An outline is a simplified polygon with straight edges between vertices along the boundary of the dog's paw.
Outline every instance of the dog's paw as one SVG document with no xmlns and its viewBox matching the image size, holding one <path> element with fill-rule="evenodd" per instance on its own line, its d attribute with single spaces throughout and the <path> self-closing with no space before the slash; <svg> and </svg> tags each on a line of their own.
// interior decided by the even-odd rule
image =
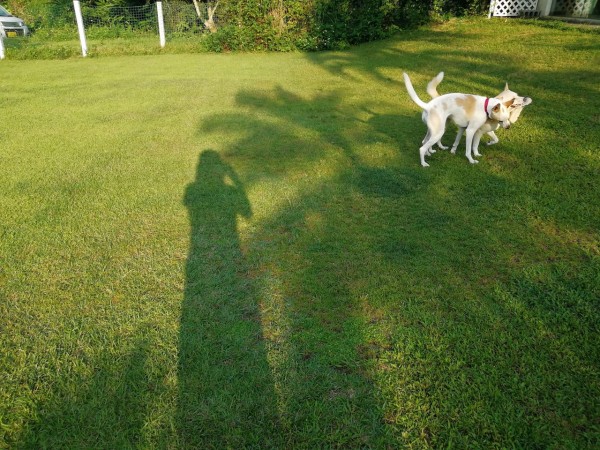
<svg viewBox="0 0 600 450">
<path fill-rule="evenodd" d="M 430 148 L 427 153 L 429 156 L 435 153 L 437 153 L 435 152 L 437 151 L 432 148 Z"/>
<path fill-rule="evenodd" d="M 474 152 L 474 156 L 479 157 L 483 156 L 478 152 Z"/>
<path fill-rule="evenodd" d="M 453 154 L 455 154 L 457 149 L 457 147 L 452 147 L 451 152 Z"/>
<path fill-rule="evenodd" d="M 423 162 L 421 163 L 422 167 L 428 167 L 431 165 L 427 164 L 429 163 Z"/>
<path fill-rule="evenodd" d="M 469 161 L 471 164 L 476 164 L 480 162 L 474 159 L 472 159 Z"/>
<path fill-rule="evenodd" d="M 443 150 L 447 150 L 448 148 L 448 147 L 443 145 L 440 143 L 437 144 L 440 149 Z"/>
<path fill-rule="evenodd" d="M 496 144 L 498 141 L 490 141 L 485 145 L 490 146 Z"/>
</svg>

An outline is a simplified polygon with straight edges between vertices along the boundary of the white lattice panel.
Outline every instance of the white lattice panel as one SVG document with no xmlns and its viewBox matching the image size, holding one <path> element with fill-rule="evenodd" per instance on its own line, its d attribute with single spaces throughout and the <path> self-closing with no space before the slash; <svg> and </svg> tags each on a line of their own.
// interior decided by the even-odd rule
<svg viewBox="0 0 600 450">
<path fill-rule="evenodd" d="M 555 4 L 553 9 L 555 13 L 565 14 L 565 15 L 577 17 L 585 17 L 589 14 L 592 7 L 593 0 L 556 0 Z"/>
<path fill-rule="evenodd" d="M 496 0 L 493 11 L 493 16 L 502 17 L 512 17 L 521 15 L 522 12 L 526 12 L 535 11 L 537 7 L 538 0 Z"/>
</svg>

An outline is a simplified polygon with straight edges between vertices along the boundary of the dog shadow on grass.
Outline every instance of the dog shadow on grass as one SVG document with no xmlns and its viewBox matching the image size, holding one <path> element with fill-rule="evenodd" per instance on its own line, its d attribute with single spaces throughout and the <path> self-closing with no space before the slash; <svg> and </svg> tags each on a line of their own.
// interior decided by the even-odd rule
<svg viewBox="0 0 600 450">
<path fill-rule="evenodd" d="M 267 363 L 258 312 L 256 291 L 248 272 L 237 229 L 238 217 L 250 218 L 252 211 L 242 183 L 233 168 L 215 151 L 207 150 L 200 154 L 195 180 L 186 187 L 183 201 L 188 210 L 191 229 L 189 251 L 186 268 L 186 280 L 180 327 L 178 376 L 179 384 L 178 429 L 182 445 L 187 448 L 202 448 L 209 446 L 240 448 L 259 445 L 263 435 L 275 436 L 270 428 L 277 426 L 270 370 Z"/>
</svg>

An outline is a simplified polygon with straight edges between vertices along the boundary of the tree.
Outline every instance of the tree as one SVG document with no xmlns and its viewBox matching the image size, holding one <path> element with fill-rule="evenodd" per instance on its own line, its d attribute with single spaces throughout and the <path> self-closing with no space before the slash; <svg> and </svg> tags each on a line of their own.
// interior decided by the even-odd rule
<svg viewBox="0 0 600 450">
<path fill-rule="evenodd" d="M 194 6 L 199 19 L 202 20 L 205 26 L 211 33 L 215 33 L 218 29 L 214 20 L 214 16 L 218 6 L 220 0 L 217 0 L 214 5 L 207 1 L 207 15 L 206 20 L 201 12 L 198 0 L 193 0 Z"/>
</svg>

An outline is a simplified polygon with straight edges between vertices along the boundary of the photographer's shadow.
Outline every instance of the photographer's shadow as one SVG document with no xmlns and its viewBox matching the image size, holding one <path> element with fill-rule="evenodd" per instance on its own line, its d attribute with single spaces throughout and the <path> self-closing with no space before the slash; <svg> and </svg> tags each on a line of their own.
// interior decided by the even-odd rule
<svg viewBox="0 0 600 450">
<path fill-rule="evenodd" d="M 215 151 L 207 150 L 200 155 L 195 181 L 187 186 L 184 197 L 190 220 L 190 245 L 186 268 L 186 280 L 180 327 L 178 380 L 179 386 L 178 425 L 181 444 L 187 448 L 238 448 L 261 445 L 261 436 L 276 436 L 277 415 L 271 370 L 267 362 L 257 301 L 256 287 L 248 273 L 237 229 L 238 216 L 250 218 L 251 207 L 241 182 L 234 170 Z"/>
</svg>

